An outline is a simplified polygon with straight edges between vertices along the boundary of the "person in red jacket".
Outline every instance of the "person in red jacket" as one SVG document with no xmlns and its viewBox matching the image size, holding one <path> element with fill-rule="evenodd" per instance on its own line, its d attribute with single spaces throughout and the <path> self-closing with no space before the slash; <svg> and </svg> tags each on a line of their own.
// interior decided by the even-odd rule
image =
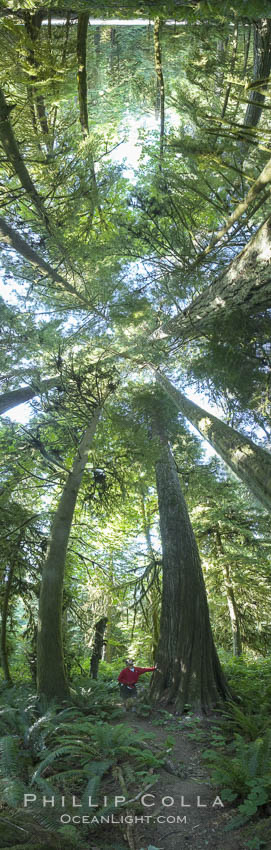
<svg viewBox="0 0 271 850">
<path fill-rule="evenodd" d="M 120 693 L 124 702 L 125 708 L 129 708 L 132 704 L 131 700 L 137 696 L 136 684 L 138 680 L 139 676 L 146 672 L 153 672 L 157 670 L 157 666 L 152 667 L 148 668 L 134 666 L 134 659 L 127 659 L 127 664 L 128 666 L 122 669 L 118 677 L 119 684 L 120 688 Z"/>
</svg>

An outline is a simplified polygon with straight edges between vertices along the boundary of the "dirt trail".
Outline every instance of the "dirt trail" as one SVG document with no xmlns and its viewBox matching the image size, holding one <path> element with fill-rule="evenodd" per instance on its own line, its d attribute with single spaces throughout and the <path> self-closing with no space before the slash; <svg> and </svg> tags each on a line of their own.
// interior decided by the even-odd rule
<svg viewBox="0 0 271 850">
<path fill-rule="evenodd" d="M 201 751 L 209 746 L 211 733 L 215 724 L 215 717 L 203 719 L 192 728 L 187 718 L 170 718 L 169 722 L 158 726 L 155 722 L 156 718 L 142 719 L 135 714 L 126 714 L 126 723 L 135 732 L 152 732 L 156 737 L 148 743 L 156 754 L 156 747 L 163 747 L 168 737 L 173 737 L 175 742 L 169 757 L 166 768 L 159 768 L 160 779 L 149 791 L 153 796 L 146 796 L 144 810 L 144 822 L 140 822 L 134 827 L 136 846 L 136 850 L 146 849 L 151 845 L 160 850 L 222 850 L 247 850 L 248 846 L 240 830 L 225 833 L 225 827 L 234 814 L 232 807 L 226 803 L 222 807 L 220 797 L 220 789 L 211 785 L 207 769 L 201 758 Z M 188 736 L 195 734 L 196 738 L 201 736 L 201 732 L 205 734 L 203 740 L 193 740 Z"/>
</svg>

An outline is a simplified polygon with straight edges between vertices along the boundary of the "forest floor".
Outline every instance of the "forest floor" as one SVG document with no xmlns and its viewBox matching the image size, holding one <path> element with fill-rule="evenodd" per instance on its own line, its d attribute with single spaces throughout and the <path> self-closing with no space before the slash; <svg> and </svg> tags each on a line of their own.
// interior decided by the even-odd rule
<svg viewBox="0 0 271 850">
<path fill-rule="evenodd" d="M 154 737 L 147 742 L 156 755 L 160 749 L 166 750 L 168 737 L 174 739 L 174 744 L 164 767 L 159 768 L 159 780 L 146 792 L 155 796 L 146 798 L 146 804 L 154 803 L 153 807 L 145 804 L 144 818 L 149 817 L 149 821 L 138 822 L 133 828 L 133 836 L 130 847 L 134 844 L 135 850 L 146 850 L 151 846 L 151 850 L 228 850 L 249 850 L 249 841 L 254 838 L 255 832 L 252 824 L 237 830 L 225 832 L 225 828 L 236 813 L 233 805 L 229 803 L 220 804 L 220 790 L 211 784 L 209 774 L 201 754 L 210 745 L 210 736 L 216 725 L 217 717 L 201 718 L 191 727 L 190 719 L 169 716 L 169 720 L 159 723 L 159 716 L 152 715 L 143 719 L 135 713 L 127 712 L 125 716 L 125 723 L 135 734 L 144 732 L 153 733 Z"/>
</svg>

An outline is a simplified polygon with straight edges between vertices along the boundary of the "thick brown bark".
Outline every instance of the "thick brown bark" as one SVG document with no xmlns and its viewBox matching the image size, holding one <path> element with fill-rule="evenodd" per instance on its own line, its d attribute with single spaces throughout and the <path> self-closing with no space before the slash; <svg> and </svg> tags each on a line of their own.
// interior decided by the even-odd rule
<svg viewBox="0 0 271 850">
<path fill-rule="evenodd" d="M 98 673 L 99 663 L 102 658 L 104 642 L 104 635 L 107 624 L 107 617 L 102 617 L 95 625 L 95 630 L 93 646 L 92 655 L 90 665 L 90 674 L 94 680 L 98 678 Z"/>
<path fill-rule="evenodd" d="M 73 465 L 72 470 L 68 477 L 58 504 L 52 526 L 46 559 L 43 570 L 39 608 L 37 672 L 38 678 L 38 692 L 45 695 L 48 699 L 57 698 L 65 698 L 69 692 L 64 666 L 62 631 L 62 610 L 63 588 L 66 554 L 75 506 L 89 452 L 96 429 L 101 410 L 97 408 L 79 446 Z"/>
<path fill-rule="evenodd" d="M 226 424 L 184 396 L 163 374 L 152 367 L 155 373 L 156 379 L 173 401 L 178 409 L 197 429 L 238 477 L 248 488 L 265 508 L 270 511 L 271 507 L 271 454 L 256 444 L 250 439 Z"/>
<path fill-rule="evenodd" d="M 59 380 L 56 377 L 42 381 L 38 386 L 38 383 L 18 388 L 18 389 L 7 392 L 0 395 L 0 415 L 3 415 L 6 411 L 30 400 L 34 397 L 43 393 L 59 385 L 60 386 Z"/>
<path fill-rule="evenodd" d="M 156 474 L 163 559 L 163 578 L 160 635 L 156 659 L 159 671 L 153 680 L 151 688 L 151 695 L 153 699 L 172 703 L 178 712 L 182 712 L 187 704 L 196 711 L 205 712 L 223 702 L 229 694 L 214 644 L 210 623 L 207 599 L 198 550 L 172 455 L 168 446 L 163 440 L 160 458 L 156 466 Z"/>
<path fill-rule="evenodd" d="M 233 655 L 238 657 L 242 655 L 242 643 L 238 608 L 235 597 L 234 588 L 229 567 L 223 545 L 219 526 L 217 526 L 216 531 L 218 550 L 221 557 L 220 564 L 223 573 L 225 590 L 226 590 L 227 601 L 230 619 L 232 635 L 233 651 Z"/>
<path fill-rule="evenodd" d="M 212 333 L 216 321 L 228 320 L 232 314 L 254 315 L 271 306 L 271 275 L 270 271 L 271 251 L 271 217 L 269 217 L 253 236 L 246 246 L 229 265 L 224 273 L 211 284 L 184 310 L 163 325 L 153 334 L 153 338 L 168 336 L 184 339 L 193 339 Z"/>
</svg>

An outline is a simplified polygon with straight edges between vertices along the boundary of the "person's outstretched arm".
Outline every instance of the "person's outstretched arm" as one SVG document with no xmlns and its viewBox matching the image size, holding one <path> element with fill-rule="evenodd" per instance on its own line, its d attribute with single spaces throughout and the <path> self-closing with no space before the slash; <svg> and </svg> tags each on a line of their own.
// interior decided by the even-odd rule
<svg viewBox="0 0 271 850">
<path fill-rule="evenodd" d="M 135 669 L 138 673 L 140 675 L 146 672 L 152 672 L 156 670 L 158 668 L 155 666 L 147 668 L 141 667 L 136 667 Z"/>
</svg>

